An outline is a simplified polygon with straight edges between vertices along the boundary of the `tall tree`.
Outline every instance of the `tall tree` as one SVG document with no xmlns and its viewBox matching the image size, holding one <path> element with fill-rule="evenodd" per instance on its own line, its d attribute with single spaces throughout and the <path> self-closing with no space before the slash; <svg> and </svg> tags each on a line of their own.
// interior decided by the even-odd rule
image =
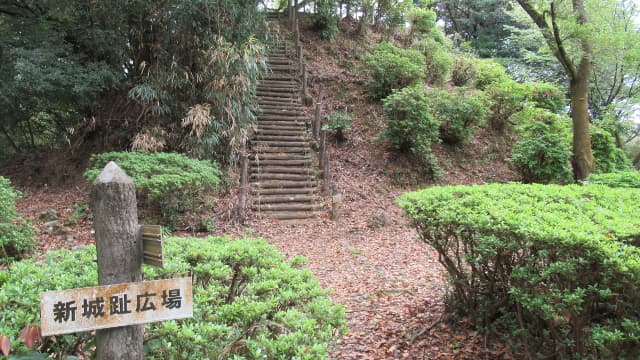
<svg viewBox="0 0 640 360">
<path fill-rule="evenodd" d="M 592 73 L 593 45 L 592 28 L 584 0 L 573 0 L 569 1 L 557 0 L 542 1 L 536 0 L 517 0 L 534 22 L 541 32 L 553 54 L 560 63 L 569 81 L 569 89 L 571 101 L 571 113 L 573 129 L 573 170 L 575 179 L 585 179 L 594 169 L 594 159 L 591 148 L 591 143 L 589 131 L 590 120 L 589 109 L 589 82 Z"/>
<path fill-rule="evenodd" d="M 439 0 L 434 3 L 439 19 L 443 20 L 446 34 L 457 34 L 465 40 L 470 42 L 478 52 L 481 57 L 509 56 L 510 49 L 504 40 L 509 34 L 504 25 L 514 25 L 512 19 L 504 12 L 513 6 L 512 0 Z"/>
</svg>

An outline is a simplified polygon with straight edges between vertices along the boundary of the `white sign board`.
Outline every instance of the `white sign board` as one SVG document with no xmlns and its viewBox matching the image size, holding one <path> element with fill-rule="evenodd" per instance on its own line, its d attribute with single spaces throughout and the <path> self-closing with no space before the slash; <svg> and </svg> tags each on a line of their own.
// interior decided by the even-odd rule
<svg viewBox="0 0 640 360">
<path fill-rule="evenodd" d="M 51 291 L 41 293 L 41 327 L 43 336 L 86 331 L 192 317 L 193 309 L 192 278 L 181 278 L 118 284 L 86 288 L 73 289 L 61 291 Z"/>
</svg>

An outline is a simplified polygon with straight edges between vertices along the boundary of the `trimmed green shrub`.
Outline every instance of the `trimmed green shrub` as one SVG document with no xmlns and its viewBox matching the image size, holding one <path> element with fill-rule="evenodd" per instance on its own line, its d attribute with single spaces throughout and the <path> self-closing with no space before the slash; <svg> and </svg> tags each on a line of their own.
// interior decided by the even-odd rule
<svg viewBox="0 0 640 360">
<path fill-rule="evenodd" d="M 434 115 L 440 123 L 439 135 L 442 141 L 451 144 L 457 144 L 467 141 L 473 134 L 473 132 L 477 126 L 485 123 L 486 119 L 490 112 L 491 103 L 482 92 L 464 89 L 460 89 L 456 92 L 449 92 L 445 90 L 437 89 L 427 89 L 424 94 L 427 98 Z"/>
<path fill-rule="evenodd" d="M 325 117 L 326 124 L 322 126 L 322 129 L 326 131 L 335 131 L 335 136 L 337 141 L 342 143 L 345 139 L 344 134 L 344 130 L 351 130 L 352 119 L 348 114 L 340 112 L 332 112 Z"/>
<path fill-rule="evenodd" d="M 464 58 L 458 58 L 453 61 L 451 72 L 451 79 L 454 85 L 459 87 L 463 86 L 467 86 L 471 84 L 475 76 L 475 69 L 474 65 L 472 61 Z"/>
<path fill-rule="evenodd" d="M 33 250 L 35 246 L 33 238 L 35 231 L 31 225 L 24 221 L 20 220 L 15 204 L 15 200 L 20 194 L 12 188 L 10 180 L 0 176 L 0 264 L 14 259 L 18 259 L 25 253 Z"/>
<path fill-rule="evenodd" d="M 508 126 L 513 115 L 523 110 L 527 94 L 524 86 L 521 84 L 509 79 L 509 80 L 498 82 L 487 88 L 485 92 L 492 101 L 491 113 L 488 117 L 488 123 L 490 128 L 496 131 L 504 131 Z"/>
<path fill-rule="evenodd" d="M 625 154 L 623 150 L 617 147 L 613 136 L 606 130 L 604 128 L 591 126 L 590 130 L 592 151 L 595 159 L 595 172 L 600 173 L 608 173 L 620 171 L 628 171 L 632 169 L 632 166 L 630 161 Z"/>
<path fill-rule="evenodd" d="M 216 163 L 207 161 L 193 159 L 183 155 L 174 153 L 108 152 L 110 153 L 94 154 L 91 158 L 91 166 L 85 173 L 85 178 L 92 183 L 109 161 L 114 161 L 134 180 L 138 195 L 138 201 L 145 215 L 156 216 L 165 225 L 172 227 L 176 225 L 179 214 L 187 210 L 196 210 L 203 200 L 203 196 L 213 191 L 219 183 L 221 174 Z M 157 215 L 155 211 L 161 211 Z"/>
<path fill-rule="evenodd" d="M 596 184 L 605 185 L 610 187 L 629 188 L 640 188 L 640 172 L 632 171 L 626 171 L 622 172 L 608 173 L 603 173 L 591 174 L 588 178 L 588 184 Z"/>
<path fill-rule="evenodd" d="M 504 67 L 500 64 L 491 59 L 477 59 L 473 64 L 475 71 L 474 70 L 475 87 L 478 89 L 483 90 L 494 84 L 509 80 L 509 78 Z"/>
<path fill-rule="evenodd" d="M 411 49 L 401 49 L 389 43 L 381 43 L 376 46 L 372 52 L 365 55 L 363 59 L 369 76 L 368 87 L 375 99 L 381 99 L 391 94 L 394 89 L 401 89 L 405 87 L 419 83 L 424 77 L 423 68 L 425 64 L 424 56 L 417 50 Z"/>
<path fill-rule="evenodd" d="M 501 333 L 510 332 L 513 339 L 520 340 L 516 352 L 522 358 L 597 359 L 635 359 L 640 357 L 640 244 L 640 190 L 607 188 L 603 186 L 493 184 L 480 186 L 437 187 L 403 195 L 397 202 L 410 215 L 422 240 L 438 252 L 439 260 L 448 272 L 450 291 L 446 300 L 447 310 L 459 316 L 466 316 L 484 331 Z"/>
<path fill-rule="evenodd" d="M 529 94 L 527 97 L 527 101 L 531 102 L 535 107 L 545 109 L 555 113 L 557 113 L 565 111 L 568 101 L 564 93 L 553 84 L 545 83 L 527 83 L 525 85 Z"/>
<path fill-rule="evenodd" d="M 333 336 L 344 331 L 346 322 L 343 307 L 332 304 L 309 269 L 298 269 L 303 259 L 297 258 L 290 263 L 271 245 L 260 239 L 243 239 L 232 241 L 227 238 L 213 237 L 205 239 L 168 238 L 165 243 L 165 268 L 144 267 L 146 280 L 194 275 L 194 317 L 189 319 L 156 323 L 146 325 L 148 334 L 145 346 L 147 359 L 209 359 L 222 358 L 245 359 L 315 359 L 328 357 L 327 348 Z M 23 353 L 27 351 L 18 338 L 23 326 L 39 322 L 39 293 L 43 291 L 92 286 L 97 284 L 96 254 L 94 245 L 80 251 L 53 251 L 44 255 L 44 261 L 28 260 L 16 263 L 7 271 L 0 271 L 0 334 L 11 338 L 14 354 Z M 78 347 L 76 341 L 89 341 L 92 337 L 90 333 L 80 333 L 46 338 L 40 352 L 74 355 Z"/>
<path fill-rule="evenodd" d="M 393 144 L 394 148 L 402 152 L 409 152 L 424 160 L 428 173 L 433 178 L 437 177 L 438 170 L 437 161 L 431 150 L 431 144 L 440 142 L 439 135 L 440 122 L 433 114 L 433 110 L 430 104 L 429 91 L 418 87 L 407 87 L 394 93 L 383 100 L 384 110 L 389 119 L 388 124 L 382 135 Z"/>
<path fill-rule="evenodd" d="M 425 59 L 425 79 L 427 83 L 437 85 L 442 85 L 447 79 L 453 59 L 451 55 L 447 50 L 443 44 L 431 38 L 426 38 L 412 44 L 412 48 L 421 52 Z"/>
<path fill-rule="evenodd" d="M 493 100 L 492 107 L 492 113 L 489 117 L 489 124 L 491 128 L 497 131 L 503 131 L 511 122 L 511 117 L 515 114 L 523 110 L 525 107 L 545 109 L 556 114 L 560 112 L 566 107 L 566 99 L 561 91 L 551 84 L 541 83 L 519 83 L 507 77 L 499 81 L 492 83 L 486 90 L 487 95 Z"/>
<path fill-rule="evenodd" d="M 563 116 L 551 113 L 546 110 L 528 108 L 517 114 L 518 120 L 522 125 L 520 132 L 520 139 L 514 143 L 509 160 L 526 183 L 548 183 L 552 182 L 565 183 L 572 181 L 572 173 L 570 167 L 571 145 L 567 125 L 570 120 Z"/>
</svg>

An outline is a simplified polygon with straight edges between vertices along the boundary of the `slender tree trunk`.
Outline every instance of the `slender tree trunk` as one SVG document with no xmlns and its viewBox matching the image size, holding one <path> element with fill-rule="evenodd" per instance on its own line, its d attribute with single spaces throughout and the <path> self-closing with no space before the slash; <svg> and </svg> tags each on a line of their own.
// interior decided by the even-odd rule
<svg viewBox="0 0 640 360">
<path fill-rule="evenodd" d="M 592 152 L 589 130 L 588 93 L 588 77 L 579 76 L 570 82 L 572 111 L 571 115 L 573 127 L 573 166 L 574 176 L 576 180 L 583 180 L 587 178 L 589 174 L 593 172 L 594 168 L 594 158 Z"/>
<path fill-rule="evenodd" d="M 16 153 L 20 153 L 21 151 L 21 150 L 14 141 L 11 137 L 6 129 L 2 126 L 0 126 L 0 129 L 5 137 L 8 141 L 13 149 L 14 149 Z"/>
</svg>

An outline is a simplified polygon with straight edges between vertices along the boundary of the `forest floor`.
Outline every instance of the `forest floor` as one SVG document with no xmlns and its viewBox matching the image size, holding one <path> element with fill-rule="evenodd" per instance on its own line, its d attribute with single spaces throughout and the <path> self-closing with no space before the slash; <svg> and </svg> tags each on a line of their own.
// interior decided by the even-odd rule
<svg viewBox="0 0 640 360">
<path fill-rule="evenodd" d="M 444 317 L 445 271 L 438 261 L 437 253 L 420 240 L 416 231 L 394 202 L 400 194 L 413 189 L 440 184 L 475 184 L 517 180 L 504 160 L 508 151 L 509 138 L 480 128 L 470 143 L 454 148 L 444 145 L 434 147 L 443 174 L 437 183 L 426 183 L 416 169 L 414 159 L 388 151 L 388 145 L 378 138 L 385 123 L 380 105 L 372 103 L 363 87 L 366 79 L 357 71 L 359 40 L 340 35 L 332 45 L 319 40 L 306 31 L 302 37 L 307 53 L 312 95 L 316 96 L 321 83 L 329 97 L 325 98 L 323 112 L 340 111 L 349 113 L 353 119 L 353 129 L 346 133 L 347 140 L 340 144 L 333 140 L 329 144 L 331 182 L 336 184 L 342 197 L 339 218 L 332 220 L 329 214 L 331 196 L 324 197 L 325 206 L 317 218 L 298 224 L 251 218 L 240 226 L 226 215 L 235 203 L 235 189 L 217 200 L 215 232 L 195 234 L 199 236 L 226 234 L 266 238 L 288 257 L 305 256 L 311 269 L 324 287 L 330 290 L 332 299 L 346 308 L 349 332 L 332 347 L 332 359 L 513 359 L 507 346 L 495 338 L 486 338 L 463 319 L 454 324 Z M 86 160 L 80 162 L 54 153 L 45 160 L 35 158 L 8 163 L 0 169 L 0 175 L 8 176 L 24 194 L 18 202 L 19 212 L 40 230 L 37 239 L 39 252 L 60 248 L 71 248 L 93 242 L 88 204 L 88 186 L 81 176 Z M 54 212 L 58 220 L 55 225 L 41 213 Z"/>
</svg>

